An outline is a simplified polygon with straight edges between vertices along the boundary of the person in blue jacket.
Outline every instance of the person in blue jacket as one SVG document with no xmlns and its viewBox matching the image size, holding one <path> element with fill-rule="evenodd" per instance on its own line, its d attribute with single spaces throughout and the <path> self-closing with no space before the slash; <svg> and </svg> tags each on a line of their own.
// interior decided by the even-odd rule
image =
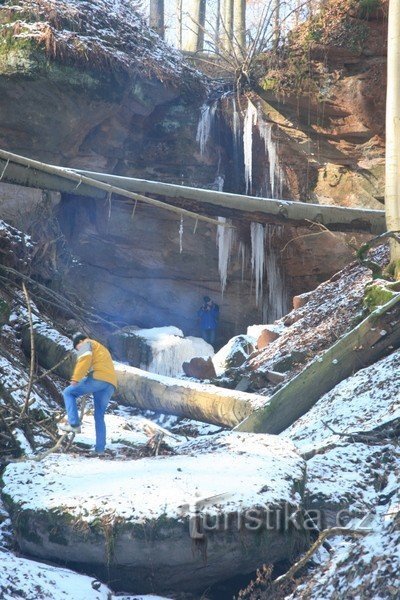
<svg viewBox="0 0 400 600">
<path fill-rule="evenodd" d="M 203 301 L 205 301 L 198 312 L 198 316 L 200 321 L 201 337 L 207 342 L 212 345 L 216 344 L 215 343 L 216 335 L 216 331 L 218 323 L 219 315 L 219 306 L 211 300 L 208 296 L 204 296 Z"/>
</svg>

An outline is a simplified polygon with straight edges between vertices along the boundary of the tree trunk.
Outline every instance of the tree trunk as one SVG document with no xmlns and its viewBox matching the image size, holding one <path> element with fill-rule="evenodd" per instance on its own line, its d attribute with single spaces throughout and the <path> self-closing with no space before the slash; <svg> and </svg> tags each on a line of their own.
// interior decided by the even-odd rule
<svg viewBox="0 0 400 600">
<path fill-rule="evenodd" d="M 365 320 L 343 337 L 323 354 L 319 359 L 313 361 L 300 373 L 274 394 L 270 398 L 266 406 L 256 411 L 234 429 L 240 431 L 262 433 L 277 434 L 286 429 L 314 406 L 319 399 L 336 385 L 362 368 L 375 362 L 391 352 L 395 348 L 400 347 L 400 294 L 397 294 L 387 303 L 370 314 Z"/>
<path fill-rule="evenodd" d="M 182 8 L 183 0 L 176 0 L 177 22 L 177 34 L 178 48 L 182 50 L 183 44 L 183 12 Z"/>
<path fill-rule="evenodd" d="M 92 172 L 67 170 L 35 161 L 4 151 L 0 149 L 0 175 L 2 181 L 35 188 L 51 190 L 104 200 L 109 192 L 118 189 L 167 197 L 171 199 L 168 205 L 160 201 L 157 205 L 166 208 L 171 205 L 184 208 L 188 204 L 188 200 L 197 204 L 202 213 L 235 218 L 263 223 L 272 222 L 296 226 L 309 226 L 311 221 L 321 223 L 331 230 L 360 232 L 365 231 L 377 235 L 386 231 L 384 212 L 370 209 L 356 209 L 307 203 L 265 199 L 162 183 Z M 114 184 L 117 188 L 110 188 L 106 185 L 102 188 L 94 187 L 85 180 L 80 180 L 80 174 L 89 176 L 94 183 L 103 182 L 109 185 Z"/>
<path fill-rule="evenodd" d="M 164 0 L 150 0 L 150 17 L 149 21 L 150 23 L 150 27 L 156 31 L 160 36 L 160 37 L 164 38 L 165 27 L 164 22 Z"/>
<path fill-rule="evenodd" d="M 204 34 L 206 10 L 206 0 L 191 0 L 189 9 L 187 14 L 189 19 L 188 32 L 184 46 L 185 51 L 190 52 L 195 52 L 202 51 L 204 47 Z"/>
<path fill-rule="evenodd" d="M 387 77 L 386 131 L 386 180 L 385 199 L 386 221 L 388 231 L 400 231 L 400 79 L 399 75 L 400 71 L 400 2 L 396 0 L 390 0 L 389 5 L 388 36 Z M 396 279 L 400 279 L 400 245 L 392 240 L 391 247 L 391 260 Z"/>
<path fill-rule="evenodd" d="M 246 0 L 234 0 L 233 25 L 233 32 L 234 44 L 238 51 L 238 56 L 244 56 L 246 47 Z"/>
<path fill-rule="evenodd" d="M 199 421 L 227 427 L 233 427 L 237 425 L 254 411 L 256 406 L 266 399 L 258 395 L 226 389 L 206 384 L 183 381 L 150 373 L 119 363 L 115 363 L 118 381 L 118 393 L 127 404 L 143 409 L 185 417 Z"/>
<path fill-rule="evenodd" d="M 279 45 L 280 35 L 280 6 L 281 0 L 275 0 L 274 7 L 274 40 L 273 44 L 274 46 L 274 50 L 277 51 Z"/>
<path fill-rule="evenodd" d="M 161 376 L 116 362 L 114 363 L 118 380 L 118 395 L 129 405 L 145 410 L 150 410 L 185 417 L 220 426 L 233 427 L 237 425 L 253 412 L 266 399 L 261 396 L 199 383 L 185 381 L 168 377 Z M 39 364 L 47 369 L 51 369 L 64 358 L 68 357 L 67 361 L 58 366 L 55 372 L 67 381 L 70 377 L 75 363 L 75 356 L 66 350 L 65 346 L 49 335 L 35 331 L 34 336 L 36 352 Z M 22 332 L 23 350 L 29 355 L 30 349 L 30 330 L 26 325 Z"/>
<path fill-rule="evenodd" d="M 234 0 L 223 0 L 222 5 L 221 33 L 221 44 L 222 48 L 225 52 L 230 53 L 232 49 L 233 25 L 233 4 Z"/>
<path fill-rule="evenodd" d="M 221 29 L 221 0 L 217 0 L 216 3 L 216 17 L 215 24 L 214 41 L 215 49 L 218 50 L 220 49 Z"/>
</svg>

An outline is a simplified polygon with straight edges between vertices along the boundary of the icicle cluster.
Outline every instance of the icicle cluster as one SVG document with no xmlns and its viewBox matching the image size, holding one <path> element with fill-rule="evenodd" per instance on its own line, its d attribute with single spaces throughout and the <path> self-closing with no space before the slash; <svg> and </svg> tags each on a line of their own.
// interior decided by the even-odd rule
<svg viewBox="0 0 400 600">
<path fill-rule="evenodd" d="M 218 221 L 222 224 L 217 227 L 218 266 L 221 284 L 221 291 L 223 295 L 226 286 L 228 269 L 231 252 L 234 241 L 234 228 L 225 226 L 231 224 L 231 221 L 223 217 L 218 217 Z"/>
<path fill-rule="evenodd" d="M 282 227 L 278 225 L 268 224 L 265 227 L 258 223 L 251 223 L 251 262 L 252 272 L 255 282 L 255 292 L 257 305 L 263 304 L 263 321 L 266 323 L 271 323 L 280 318 L 287 313 L 288 307 L 288 297 L 284 278 L 279 257 L 273 240 L 282 237 Z M 265 274 L 267 278 L 267 287 L 268 291 L 264 300 L 263 298 Z"/>
<path fill-rule="evenodd" d="M 263 120 L 261 115 L 259 113 L 258 125 L 258 129 L 260 136 L 264 141 L 266 154 L 268 157 L 269 166 L 268 173 L 268 180 L 267 193 L 271 195 L 274 198 L 282 198 L 283 178 L 283 171 L 279 164 L 277 149 L 277 145 L 272 136 L 272 127 L 271 123 L 268 123 Z"/>
<path fill-rule="evenodd" d="M 271 323 L 285 315 L 288 311 L 288 295 L 282 270 L 280 258 L 273 240 L 277 238 L 282 239 L 283 228 L 279 225 L 267 224 L 265 228 L 265 268 L 267 279 L 268 293 L 263 306 L 263 320 L 267 323 Z"/>
<path fill-rule="evenodd" d="M 249 99 L 248 104 L 244 119 L 243 132 L 244 165 L 245 171 L 246 193 L 251 193 L 252 189 L 253 154 L 253 127 L 257 124 L 258 114 L 257 109 Z"/>
<path fill-rule="evenodd" d="M 251 263 L 253 276 L 255 277 L 255 285 L 256 303 L 261 302 L 263 293 L 264 269 L 264 261 L 265 251 L 264 247 L 265 233 L 263 224 L 251 222 Z"/>
<path fill-rule="evenodd" d="M 196 140 L 199 144 L 201 157 L 205 154 L 206 147 L 209 139 L 213 124 L 217 107 L 217 101 L 212 104 L 204 104 L 201 108 L 201 114 L 197 130 Z"/>
<path fill-rule="evenodd" d="M 273 139 L 272 134 L 272 124 L 264 122 L 260 110 L 256 108 L 249 99 L 244 119 L 243 130 L 243 141 L 246 193 L 252 193 L 253 149 L 253 135 L 254 127 L 257 127 L 258 134 L 264 142 L 265 148 L 265 154 L 269 164 L 267 179 L 266 193 L 272 197 L 282 197 L 283 181 L 283 171 L 279 163 L 276 143 Z M 233 136 L 236 141 L 237 138 L 237 121 L 238 116 L 234 111 L 233 122 Z"/>
</svg>

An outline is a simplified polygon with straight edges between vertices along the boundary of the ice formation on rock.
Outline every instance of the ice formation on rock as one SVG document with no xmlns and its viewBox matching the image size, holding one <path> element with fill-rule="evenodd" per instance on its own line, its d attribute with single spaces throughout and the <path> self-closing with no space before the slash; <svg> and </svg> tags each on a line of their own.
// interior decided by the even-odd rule
<svg viewBox="0 0 400 600">
<path fill-rule="evenodd" d="M 201 157 L 205 154 L 207 143 L 209 139 L 213 124 L 217 107 L 217 102 L 210 104 L 204 104 L 201 108 L 201 114 L 197 130 L 196 140 L 199 144 Z"/>
</svg>

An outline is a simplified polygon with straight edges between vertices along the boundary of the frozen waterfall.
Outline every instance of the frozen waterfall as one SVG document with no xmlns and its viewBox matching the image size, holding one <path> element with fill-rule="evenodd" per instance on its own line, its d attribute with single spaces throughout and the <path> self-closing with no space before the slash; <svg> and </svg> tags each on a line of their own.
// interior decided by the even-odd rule
<svg viewBox="0 0 400 600">
<path fill-rule="evenodd" d="M 253 139 L 254 128 L 256 128 L 259 136 L 264 142 L 266 161 L 268 165 L 267 181 L 266 190 L 261 190 L 261 196 L 264 192 L 267 196 L 282 198 L 282 193 L 284 180 L 283 175 L 283 171 L 279 163 L 277 149 L 277 145 L 273 138 L 273 128 L 271 124 L 263 120 L 262 114 L 260 108 L 257 109 L 249 99 L 244 119 L 243 130 L 243 139 L 244 161 L 246 189 L 246 193 L 252 193 L 253 181 L 253 160 L 254 156 Z M 233 120 L 233 138 L 237 141 L 237 122 L 238 116 L 234 111 Z"/>
<path fill-rule="evenodd" d="M 253 162 L 253 127 L 257 124 L 258 112 L 252 101 L 248 100 L 247 110 L 244 118 L 243 133 L 244 164 L 245 171 L 246 193 L 252 193 Z"/>
<path fill-rule="evenodd" d="M 268 172 L 268 187 L 267 194 L 274 198 L 282 198 L 283 178 L 283 171 L 279 164 L 277 149 L 277 145 L 272 136 L 272 127 L 271 123 L 265 122 L 259 112 L 258 119 L 258 129 L 260 136 L 264 141 L 266 155 L 268 158 L 269 167 Z"/>
<path fill-rule="evenodd" d="M 288 295 L 286 287 L 285 280 L 282 270 L 281 262 L 276 245 L 272 242 L 277 239 L 281 241 L 283 230 L 282 226 L 273 224 L 267 224 L 265 228 L 265 267 L 268 291 L 263 304 L 263 320 L 267 323 L 272 323 L 286 314 L 289 309 Z"/>
<path fill-rule="evenodd" d="M 271 323 L 280 318 L 288 312 L 288 296 L 286 288 L 285 280 L 278 251 L 274 241 L 282 238 L 283 226 L 272 224 L 266 224 L 265 227 L 261 224 L 252 222 L 251 225 L 251 263 L 252 271 L 255 282 L 255 293 L 257 305 L 262 305 L 263 313 L 263 321 L 266 323 Z M 264 298 L 264 288 L 267 287 L 267 293 Z"/>
</svg>

